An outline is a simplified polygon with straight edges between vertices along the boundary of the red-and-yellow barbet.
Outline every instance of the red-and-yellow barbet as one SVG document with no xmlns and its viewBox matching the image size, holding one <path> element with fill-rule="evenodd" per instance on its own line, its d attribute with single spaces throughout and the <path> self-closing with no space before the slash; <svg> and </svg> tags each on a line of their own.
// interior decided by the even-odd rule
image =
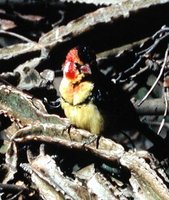
<svg viewBox="0 0 169 200">
<path fill-rule="evenodd" d="M 136 129 L 138 130 L 144 131 L 141 123 L 136 113 L 135 109 L 128 96 L 120 87 L 107 78 L 104 74 L 100 72 L 97 66 L 95 53 L 89 48 L 84 46 L 77 46 L 69 51 L 66 57 L 65 61 L 63 65 L 63 78 L 60 85 L 61 105 L 67 118 L 69 119 L 72 124 L 79 128 L 88 130 L 93 134 L 98 134 L 96 135 L 104 134 L 102 135 L 117 133 L 123 131 L 128 131 Z M 148 134 L 148 137 L 156 142 L 155 135 Z M 161 141 L 161 137 L 157 137 L 157 141 L 159 139 Z"/>
</svg>

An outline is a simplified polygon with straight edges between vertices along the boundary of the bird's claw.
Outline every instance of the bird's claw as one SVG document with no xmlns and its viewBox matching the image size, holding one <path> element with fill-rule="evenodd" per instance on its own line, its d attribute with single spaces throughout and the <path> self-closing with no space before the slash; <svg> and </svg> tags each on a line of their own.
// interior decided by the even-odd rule
<svg viewBox="0 0 169 200">
<path fill-rule="evenodd" d="M 97 135 L 93 135 L 91 136 L 86 140 L 84 141 L 83 146 L 88 145 L 89 145 L 95 142 L 96 143 L 96 147 L 98 150 L 100 136 Z"/>
<path fill-rule="evenodd" d="M 69 137 L 71 141 L 71 138 L 70 131 L 73 126 L 74 125 L 70 124 L 68 125 L 63 129 L 61 134 L 63 135 L 65 131 L 66 132 L 67 132 L 69 136 Z"/>
</svg>

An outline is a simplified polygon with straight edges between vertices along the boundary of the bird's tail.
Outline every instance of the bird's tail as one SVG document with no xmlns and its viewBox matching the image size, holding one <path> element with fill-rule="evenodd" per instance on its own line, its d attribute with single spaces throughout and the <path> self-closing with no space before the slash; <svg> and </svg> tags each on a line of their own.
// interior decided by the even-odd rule
<svg viewBox="0 0 169 200">
<path fill-rule="evenodd" d="M 143 123 L 140 122 L 139 126 L 138 128 L 140 133 L 144 135 L 145 135 L 145 137 L 153 143 L 153 145 L 150 150 L 150 152 L 151 152 L 157 157 L 158 157 L 162 158 L 168 151 L 169 142 L 167 142 L 167 140 L 163 138 L 152 130 L 147 124 Z"/>
</svg>

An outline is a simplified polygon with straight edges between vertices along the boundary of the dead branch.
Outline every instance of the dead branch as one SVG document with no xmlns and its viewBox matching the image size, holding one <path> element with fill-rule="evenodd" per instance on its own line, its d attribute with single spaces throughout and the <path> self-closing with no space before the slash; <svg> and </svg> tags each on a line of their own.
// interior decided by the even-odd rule
<svg viewBox="0 0 169 200">
<path fill-rule="evenodd" d="M 145 100 L 143 104 L 140 105 L 140 101 L 138 101 L 135 103 L 135 107 L 137 111 L 138 114 L 141 115 L 162 115 L 164 114 L 165 106 L 165 102 L 163 98 L 159 98 L 157 99 L 149 99 Z M 169 108 L 168 111 L 169 113 Z"/>
</svg>

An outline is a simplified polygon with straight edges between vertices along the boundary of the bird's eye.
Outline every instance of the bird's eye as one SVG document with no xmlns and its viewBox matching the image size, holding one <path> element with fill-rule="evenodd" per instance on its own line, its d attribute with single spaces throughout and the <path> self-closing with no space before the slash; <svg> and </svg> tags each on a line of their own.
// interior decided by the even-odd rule
<svg viewBox="0 0 169 200">
<path fill-rule="evenodd" d="M 76 68 L 79 70 L 80 70 L 81 66 L 79 63 L 74 63 Z"/>
<path fill-rule="evenodd" d="M 82 65 L 78 63 L 74 63 L 74 64 L 76 68 L 79 72 L 80 73 L 87 74 L 91 74 L 91 70 L 89 65 L 88 64 Z"/>
</svg>

